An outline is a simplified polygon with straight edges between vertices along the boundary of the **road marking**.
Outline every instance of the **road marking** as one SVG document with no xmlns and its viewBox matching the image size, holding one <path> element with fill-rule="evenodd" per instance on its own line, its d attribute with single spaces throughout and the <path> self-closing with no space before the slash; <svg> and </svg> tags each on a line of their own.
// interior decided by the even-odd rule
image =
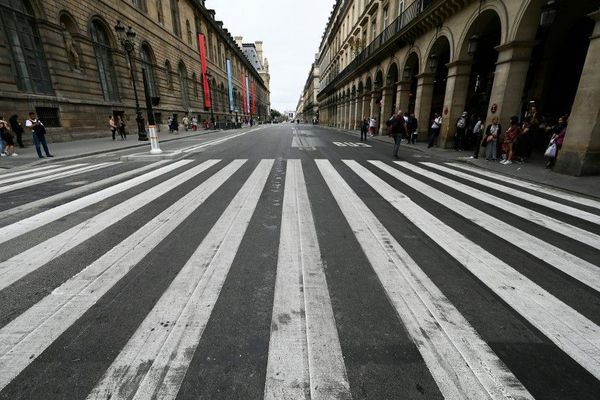
<svg viewBox="0 0 600 400">
<path fill-rule="evenodd" d="M 509 238 L 511 244 L 529 253 L 553 267 L 585 284 L 595 290 L 600 292 L 600 270 L 597 266 L 586 261 L 543 241 L 538 238 L 495 218 L 476 208 L 454 198 L 405 174 L 390 166 L 380 161 L 368 161 L 372 164 L 395 178 L 445 207 L 453 211 L 477 225 L 502 239 Z"/>
<path fill-rule="evenodd" d="M 246 161 L 236 160 L 218 172 L 109 251 L 63 284 L 43 299 L 0 330 L 0 391 L 8 384 L 88 310 L 95 304 L 151 251 L 181 224 L 211 195 L 229 179 Z"/>
<path fill-rule="evenodd" d="M 352 399 L 324 271 L 312 213 L 300 160 L 288 160 L 282 212 L 282 221 L 278 257 L 278 262 L 268 359 L 265 393 L 265 400 L 292 399 Z"/>
<path fill-rule="evenodd" d="M 0 194 L 9 192 L 33 186 L 50 182 L 56 180 L 80 174 L 97 170 L 118 164 L 121 162 L 106 162 L 94 165 L 88 165 L 84 167 L 73 170 L 64 171 L 56 174 L 54 172 L 50 175 L 15 183 L 11 185 L 0 187 Z"/>
<path fill-rule="evenodd" d="M 372 147 L 372 146 L 365 143 L 355 142 L 331 142 L 335 145 L 339 147 L 363 147 L 368 148 Z"/>
<path fill-rule="evenodd" d="M 34 177 L 52 173 L 54 169 L 63 168 L 74 168 L 78 166 L 82 166 L 87 164 L 74 164 L 69 166 L 65 166 L 60 164 L 55 164 L 57 165 L 52 165 L 35 167 L 24 170 L 19 171 L 0 174 L 0 179 L 2 184 Z"/>
<path fill-rule="evenodd" d="M 442 222 L 368 170 L 354 162 L 348 161 L 347 163 L 355 173 L 438 245 L 461 264 L 507 304 L 539 330 L 562 350 L 598 379 L 600 379 L 600 327 L 570 307 L 499 259 Z"/>
<path fill-rule="evenodd" d="M 211 160 L 203 163 L 147 190 L 61 233 L 5 261 L 0 264 L 0 290 L 3 289 L 49 262 L 96 235 L 149 203 L 196 176 L 219 162 L 221 160 Z"/>
<path fill-rule="evenodd" d="M 479 168 L 474 167 L 457 163 L 446 163 L 450 166 L 482 175 L 492 178 L 541 193 L 553 196 L 589 207 L 600 209 L 600 202 L 583 196 L 579 196 L 568 192 L 541 185 L 534 183 L 513 178 L 495 173 L 488 170 L 483 171 Z"/>
<path fill-rule="evenodd" d="M 63 192 L 25 204 L 0 212 L 0 221 L 8 217 L 17 215 L 17 214 L 46 206 L 64 199 L 72 198 L 100 187 L 106 186 L 111 184 L 128 178 L 132 176 L 140 174 L 148 170 L 151 170 L 159 166 L 171 162 L 168 160 L 164 160 L 133 170 L 127 171 L 117 175 L 106 178 L 102 180 L 90 183 L 86 185 Z"/>
<path fill-rule="evenodd" d="M 182 153 L 188 153 L 195 152 L 202 149 L 206 147 L 217 145 L 235 138 L 260 130 L 262 128 L 256 128 L 248 131 L 235 134 L 222 138 L 207 142 L 202 144 L 196 145 L 181 149 Z"/>
<path fill-rule="evenodd" d="M 422 164 L 427 166 L 467 180 L 518 198 L 570 215 L 596 224 L 600 224 L 600 215 L 588 212 L 554 201 L 550 200 L 534 195 L 499 184 L 492 182 L 492 181 L 480 178 L 433 163 L 429 162 L 423 162 Z"/>
<path fill-rule="evenodd" d="M 532 399 L 532 397 L 517 379 L 494 353 L 467 321 L 419 267 L 337 172 L 328 160 L 316 160 L 317 165 L 336 201 L 378 277 L 388 297 L 418 349 L 444 397 L 450 399 Z M 408 199 L 398 193 L 396 201 L 404 207 Z"/>
<path fill-rule="evenodd" d="M 395 162 L 399 165 L 418 174 L 426 177 L 451 188 L 496 207 L 505 212 L 510 213 L 531 222 L 570 238 L 590 246 L 596 249 L 600 249 L 600 236 L 593 233 L 558 220 L 554 218 L 529 209 L 507 200 L 502 199 L 454 180 L 445 177 L 435 172 L 432 172 L 407 162 Z"/>
<path fill-rule="evenodd" d="M 261 195 L 273 165 L 274 160 L 262 160 L 208 234 L 145 319 L 90 394 L 87 399 L 146 399 L 155 398 L 163 400 L 175 399 L 221 290 Z"/>
<path fill-rule="evenodd" d="M 57 220 L 67 215 L 71 214 L 91 205 L 98 203 L 110 197 L 123 192 L 148 181 L 177 169 L 194 161 L 191 160 L 182 160 L 156 170 L 94 193 L 32 216 L 7 226 L 0 228 L 0 244 Z"/>
</svg>

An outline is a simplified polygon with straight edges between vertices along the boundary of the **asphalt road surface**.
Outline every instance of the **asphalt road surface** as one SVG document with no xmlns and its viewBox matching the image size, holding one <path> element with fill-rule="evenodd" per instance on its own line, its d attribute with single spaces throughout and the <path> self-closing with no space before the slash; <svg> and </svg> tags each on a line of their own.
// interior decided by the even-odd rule
<svg viewBox="0 0 600 400">
<path fill-rule="evenodd" d="M 162 148 L 182 151 L 175 159 L 162 161 L 121 161 L 122 153 L 113 153 L 0 174 L 0 400 L 97 399 L 475 399 L 600 399 L 600 202 L 456 164 L 449 164 L 403 148 L 395 161 L 389 144 L 375 141 L 359 142 L 357 137 L 310 125 L 280 124 L 171 142 Z"/>
</svg>

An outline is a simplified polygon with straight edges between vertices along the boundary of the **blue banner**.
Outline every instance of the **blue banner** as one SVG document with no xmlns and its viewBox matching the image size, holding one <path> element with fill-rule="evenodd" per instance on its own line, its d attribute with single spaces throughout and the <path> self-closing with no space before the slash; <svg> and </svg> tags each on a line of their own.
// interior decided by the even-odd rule
<svg viewBox="0 0 600 400">
<path fill-rule="evenodd" d="M 228 84 L 229 106 L 229 112 L 233 112 L 235 108 L 233 94 L 232 70 L 231 60 L 227 58 L 226 63 L 227 76 Z"/>
<path fill-rule="evenodd" d="M 249 114 L 250 112 L 250 83 L 249 78 L 250 77 L 246 76 L 246 94 L 245 92 L 246 100 L 246 108 L 248 108 L 244 111 Z"/>
</svg>

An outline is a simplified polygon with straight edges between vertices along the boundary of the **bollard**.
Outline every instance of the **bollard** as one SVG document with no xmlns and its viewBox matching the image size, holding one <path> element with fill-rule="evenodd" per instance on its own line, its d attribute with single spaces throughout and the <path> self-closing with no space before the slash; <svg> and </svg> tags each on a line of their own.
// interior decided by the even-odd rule
<svg viewBox="0 0 600 400">
<path fill-rule="evenodd" d="M 151 150 L 150 153 L 153 154 L 161 154 L 162 150 L 160 149 L 159 144 L 158 137 L 155 125 L 149 125 L 149 137 L 151 146 Z"/>
</svg>

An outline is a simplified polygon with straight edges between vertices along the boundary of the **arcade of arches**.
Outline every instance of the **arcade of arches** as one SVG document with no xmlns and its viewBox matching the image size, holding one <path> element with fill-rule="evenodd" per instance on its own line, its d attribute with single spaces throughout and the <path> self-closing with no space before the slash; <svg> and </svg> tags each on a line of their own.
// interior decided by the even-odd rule
<svg viewBox="0 0 600 400">
<path fill-rule="evenodd" d="M 462 112 L 481 116 L 489 123 L 493 117 L 499 117 L 501 124 L 506 127 L 511 116 L 524 117 L 534 103 L 544 120 L 552 121 L 565 114 L 570 115 L 568 132 L 555 171 L 574 175 L 600 174 L 600 0 L 570 2 L 562 1 L 553 2 L 552 18 L 548 19 L 547 0 L 485 0 L 473 2 L 431 28 L 424 34 L 398 41 L 385 57 L 366 61 L 336 85 L 332 92 L 320 97 L 320 123 L 347 129 L 358 129 L 361 119 L 371 116 L 383 122 L 399 109 L 416 115 L 419 126 L 419 140 L 426 140 L 434 113 L 442 114 L 444 121 L 440 136 L 440 146 L 453 147 L 456 121 Z M 541 132 L 537 151 L 542 152 L 547 140 Z M 380 122 L 379 133 L 384 134 L 385 124 Z M 321 71 L 326 71 L 328 66 L 320 65 Z"/>
</svg>

